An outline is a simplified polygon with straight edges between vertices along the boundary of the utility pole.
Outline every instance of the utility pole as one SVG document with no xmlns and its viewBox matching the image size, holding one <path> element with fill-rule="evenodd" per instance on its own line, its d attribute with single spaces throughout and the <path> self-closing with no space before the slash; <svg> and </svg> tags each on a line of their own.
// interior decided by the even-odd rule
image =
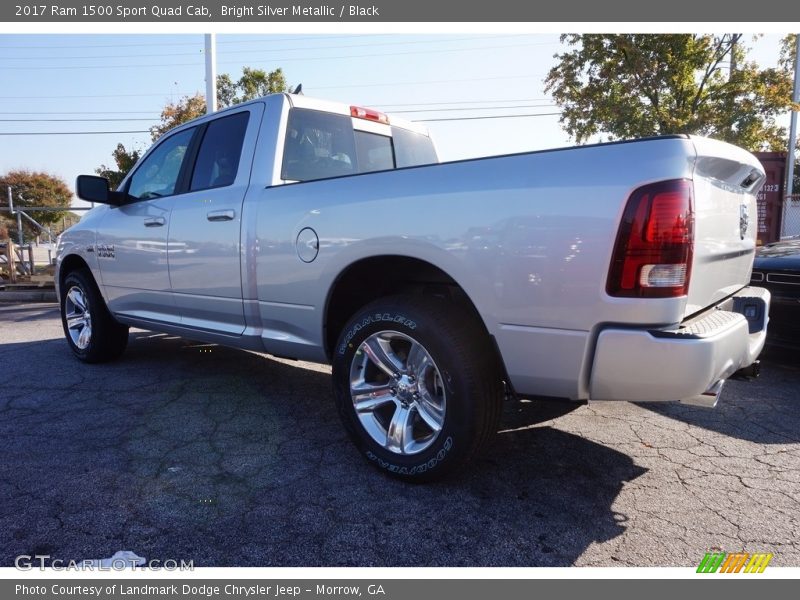
<svg viewBox="0 0 800 600">
<path fill-rule="evenodd" d="M 216 111 L 217 107 L 216 68 L 216 43 L 215 34 L 205 34 L 205 57 L 206 79 L 206 99 L 207 113 L 209 114 Z"/>
<path fill-rule="evenodd" d="M 785 192 L 786 197 L 792 193 L 793 189 L 794 171 L 796 158 L 795 153 L 797 142 L 797 119 L 798 111 L 794 109 L 791 113 L 789 142 L 788 155 L 788 163 L 786 171 Z M 794 103 L 800 103 L 800 34 L 796 34 L 795 47 L 795 69 L 793 97 L 792 99 Z M 784 198 L 784 211 L 787 202 Z"/>
<path fill-rule="evenodd" d="M 733 79 L 734 73 L 737 67 L 736 58 L 736 53 L 738 40 L 740 39 L 742 34 L 730 34 L 730 45 L 731 43 L 730 52 L 729 81 Z"/>
</svg>

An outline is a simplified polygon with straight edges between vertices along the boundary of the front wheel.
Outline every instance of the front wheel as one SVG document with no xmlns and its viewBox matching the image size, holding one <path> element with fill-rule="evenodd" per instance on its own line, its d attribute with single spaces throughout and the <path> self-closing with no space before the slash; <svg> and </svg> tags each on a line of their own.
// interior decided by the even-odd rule
<svg viewBox="0 0 800 600">
<path fill-rule="evenodd" d="M 488 336 L 474 316 L 459 305 L 437 298 L 408 295 L 378 300 L 355 315 L 346 326 L 336 346 L 333 362 L 334 396 L 344 425 L 362 454 L 377 467 L 393 476 L 412 481 L 427 481 L 439 478 L 465 464 L 477 454 L 497 429 L 503 396 L 502 376 Z"/>
<path fill-rule="evenodd" d="M 93 363 L 109 361 L 120 356 L 127 346 L 129 328 L 116 322 L 108 310 L 90 272 L 84 268 L 68 273 L 64 280 L 60 307 L 63 327 L 66 339 L 75 356 L 84 362 Z"/>
</svg>

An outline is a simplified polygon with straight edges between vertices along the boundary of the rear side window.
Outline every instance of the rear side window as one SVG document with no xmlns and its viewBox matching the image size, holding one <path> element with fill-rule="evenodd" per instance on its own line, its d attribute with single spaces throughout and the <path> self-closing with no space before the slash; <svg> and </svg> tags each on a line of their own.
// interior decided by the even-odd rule
<svg viewBox="0 0 800 600">
<path fill-rule="evenodd" d="M 356 130 L 354 132 L 359 172 L 370 172 L 384 170 L 395 169 L 394 154 L 391 137 Z"/>
<path fill-rule="evenodd" d="M 294 107 L 289 113 L 285 143 L 281 179 L 292 181 L 309 181 L 346 175 L 396 169 L 402 167 L 429 164 L 438 162 L 432 142 L 427 136 L 396 127 L 391 128 L 392 136 L 382 135 L 353 128 L 353 119 L 348 116 Z"/>
<path fill-rule="evenodd" d="M 438 163 L 438 161 L 434 147 L 430 137 L 401 128 L 397 127 L 392 127 L 392 134 L 394 142 L 394 148 L 396 155 L 396 164 L 397 168 Z"/>
<path fill-rule="evenodd" d="M 249 112 L 245 111 L 211 121 L 207 127 L 201 143 L 195 164 L 190 187 L 191 191 L 227 186 L 233 183 L 237 175 L 245 135 L 249 118 Z"/>
<path fill-rule="evenodd" d="M 357 173 L 355 143 L 350 117 L 304 109 L 291 109 L 288 121 L 281 178 L 285 180 L 307 181 Z"/>
</svg>

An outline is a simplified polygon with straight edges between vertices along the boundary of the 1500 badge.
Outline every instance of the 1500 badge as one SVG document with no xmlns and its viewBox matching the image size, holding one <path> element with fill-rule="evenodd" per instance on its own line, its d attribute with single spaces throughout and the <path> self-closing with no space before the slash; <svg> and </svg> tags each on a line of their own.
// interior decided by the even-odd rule
<svg viewBox="0 0 800 600">
<path fill-rule="evenodd" d="M 108 258 L 115 259 L 115 249 L 114 245 L 105 245 L 99 244 L 95 246 L 95 248 L 98 258 Z"/>
</svg>

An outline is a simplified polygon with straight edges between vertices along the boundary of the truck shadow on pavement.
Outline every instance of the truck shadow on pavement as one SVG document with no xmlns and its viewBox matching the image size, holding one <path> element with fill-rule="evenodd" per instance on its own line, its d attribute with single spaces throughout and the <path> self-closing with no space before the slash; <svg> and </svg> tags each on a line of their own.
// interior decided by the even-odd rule
<svg viewBox="0 0 800 600">
<path fill-rule="evenodd" d="M 73 359 L 63 339 L 0 345 L 7 355 L 26 357 L 0 377 L 0 386 L 10 392 L 0 402 L 0 565 L 10 566 L 20 554 L 47 554 L 65 560 L 108 557 L 122 549 L 150 559 L 194 561 L 195 566 L 562 566 L 573 565 L 590 544 L 615 538 L 626 530 L 626 517 L 612 509 L 622 486 L 646 472 L 625 454 L 541 423 L 564 409 L 507 406 L 503 432 L 486 456 L 465 472 L 444 482 L 427 485 L 407 485 L 380 474 L 363 460 L 346 437 L 333 405 L 327 367 L 291 362 L 146 332 L 135 332 L 123 359 L 106 365 L 84 365 Z"/>
<path fill-rule="evenodd" d="M 752 381 L 730 381 L 726 383 L 717 406 L 712 409 L 683 405 L 679 403 L 642 403 L 638 405 L 657 414 L 736 439 L 761 444 L 788 444 L 800 442 L 800 413 L 798 409 L 798 386 L 800 382 L 800 372 L 788 364 L 762 361 L 761 377 Z"/>
</svg>

